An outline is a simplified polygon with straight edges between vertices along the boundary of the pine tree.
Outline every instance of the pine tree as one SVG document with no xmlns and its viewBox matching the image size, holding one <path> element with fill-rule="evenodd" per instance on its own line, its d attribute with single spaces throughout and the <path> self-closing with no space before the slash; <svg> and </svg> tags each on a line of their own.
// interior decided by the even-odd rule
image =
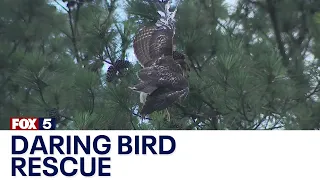
<svg viewBox="0 0 320 180">
<path fill-rule="evenodd" d="M 2 12 L 3 19 L 1 42 L 3 47 L 1 53 L 4 72 L 1 78 L 3 95 L 1 103 L 1 128 L 8 129 L 9 117 L 18 116 L 40 116 L 44 117 L 51 116 L 57 119 L 59 129 L 132 129 L 132 125 L 138 121 L 131 112 L 135 99 L 129 98 L 132 93 L 127 87 L 134 70 L 129 63 L 121 63 L 127 59 L 127 50 L 130 45 L 131 28 L 132 22 L 118 22 L 115 11 L 117 7 L 117 1 L 56 1 L 50 4 L 44 0 L 26 1 L 20 1 L 3 1 L 1 7 L 7 7 Z M 107 83 L 103 66 L 114 64 L 121 71 L 113 83 Z M 5 10 L 15 8 L 15 11 L 5 11 Z M 16 18 L 15 23 L 11 23 L 12 18 Z"/>
<path fill-rule="evenodd" d="M 178 6 L 175 41 L 179 51 L 184 53 L 191 70 L 189 77 L 190 93 L 185 100 L 174 104 L 169 109 L 170 119 L 166 111 L 155 112 L 143 120 L 139 115 L 140 104 L 139 94 L 127 88 L 137 83 L 136 72 L 142 67 L 131 57 L 133 36 L 141 27 L 154 24 L 159 17 L 156 4 L 146 0 L 128 0 L 124 1 L 112 0 L 56 0 L 52 1 L 38 0 L 19 0 L 13 1 L 5 0 L 0 2 L 0 129 L 9 129 L 9 117 L 20 116 L 45 117 L 49 116 L 57 119 L 59 129 L 180 129 L 188 130 L 261 129 L 320 129 L 319 77 L 320 39 L 319 2 L 315 0 L 303 1 L 278 0 L 239 0 L 232 12 L 228 12 L 228 8 L 222 0 L 182 0 Z"/>
<path fill-rule="evenodd" d="M 267 0 L 263 1 L 243 0 L 238 1 L 235 11 L 228 14 L 223 2 L 218 0 L 212 1 L 206 1 L 184 0 L 178 10 L 177 34 L 176 41 L 180 49 L 186 54 L 193 71 L 190 76 L 190 85 L 191 91 L 186 102 L 178 104 L 171 108 L 171 122 L 164 121 L 161 116 L 153 115 L 153 126 L 162 129 L 286 129 L 319 129 L 319 66 L 317 53 L 319 38 L 319 26 L 316 25 L 313 16 L 320 6 L 318 1 L 275 1 Z M 155 7 L 145 2 L 131 0 L 129 4 L 128 12 L 139 22 L 146 25 L 156 19 Z"/>
</svg>

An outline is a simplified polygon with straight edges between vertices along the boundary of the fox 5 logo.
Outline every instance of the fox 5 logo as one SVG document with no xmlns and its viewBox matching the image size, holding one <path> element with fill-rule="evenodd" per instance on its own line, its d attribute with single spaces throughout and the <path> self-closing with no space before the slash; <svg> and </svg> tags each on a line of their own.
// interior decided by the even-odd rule
<svg viewBox="0 0 320 180">
<path fill-rule="evenodd" d="M 10 118 L 10 129 L 13 130 L 54 130 L 56 127 L 56 122 L 54 118 L 42 118 L 24 117 L 19 117 L 15 118 Z"/>
</svg>

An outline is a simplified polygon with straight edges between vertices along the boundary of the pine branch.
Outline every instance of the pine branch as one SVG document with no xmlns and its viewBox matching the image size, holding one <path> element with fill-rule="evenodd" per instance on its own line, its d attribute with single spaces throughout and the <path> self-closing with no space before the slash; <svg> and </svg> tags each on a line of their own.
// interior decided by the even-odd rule
<svg viewBox="0 0 320 180">
<path fill-rule="evenodd" d="M 90 115 L 92 115 L 94 111 L 95 105 L 95 95 L 92 89 L 90 87 L 89 91 L 91 96 L 92 102 L 91 108 L 89 112 Z"/>
<path fill-rule="evenodd" d="M 306 99 L 312 98 L 310 97 L 312 96 L 316 93 L 320 91 L 320 80 L 318 80 L 317 84 L 313 90 L 312 92 L 307 95 L 306 94 Z"/>
<path fill-rule="evenodd" d="M 131 113 L 130 116 L 130 122 L 134 130 L 136 130 L 137 129 L 133 121 L 133 115 L 135 114 Z M 135 110 L 131 109 L 130 108 L 130 112 L 133 112 Z"/>
<path fill-rule="evenodd" d="M 116 60 L 112 57 L 110 51 L 109 52 L 109 47 L 110 46 L 106 45 L 105 49 L 107 53 L 107 55 L 109 59 L 110 60 L 112 65 L 113 65 L 113 64 Z"/>
<path fill-rule="evenodd" d="M 10 58 L 12 55 L 13 54 L 15 53 L 20 43 L 20 40 L 18 40 L 14 42 L 14 46 L 13 46 L 11 51 L 10 52 L 7 56 L 7 58 Z"/>
<path fill-rule="evenodd" d="M 77 6 L 75 20 L 74 24 L 75 30 L 76 35 L 78 35 L 78 23 L 79 19 L 80 9 L 82 5 L 82 2 L 81 4 L 79 3 L 78 2 Z"/>
<path fill-rule="evenodd" d="M 74 47 L 75 55 L 77 62 L 78 63 L 80 63 L 80 60 L 78 48 L 76 38 L 76 31 L 75 33 L 76 29 L 75 30 L 74 25 L 72 21 L 73 17 L 72 19 L 72 13 L 70 9 L 70 7 L 68 11 L 67 10 L 68 15 L 69 23 L 72 35 L 72 43 Z"/>
<path fill-rule="evenodd" d="M 56 3 L 63 9 L 67 12 L 68 12 L 68 9 L 67 9 L 60 3 L 56 0 L 54 0 L 55 2 Z"/>
<path fill-rule="evenodd" d="M 192 118 L 193 119 L 198 118 L 202 118 L 202 119 L 206 118 L 202 115 L 193 113 L 191 111 L 186 109 L 185 107 L 178 103 L 173 104 L 179 109 L 181 110 L 184 115 L 184 116 L 188 116 Z"/>
<path fill-rule="evenodd" d="M 287 68 L 289 68 L 289 59 L 285 51 L 284 44 L 282 41 L 280 27 L 279 29 L 279 24 L 278 19 L 276 13 L 275 6 L 274 8 L 273 0 L 267 0 L 267 8 L 271 21 L 275 35 L 278 48 L 282 57 L 282 61 L 284 66 Z"/>
<path fill-rule="evenodd" d="M 151 118 L 143 117 L 142 115 L 135 113 L 132 111 L 131 111 L 133 115 L 145 120 L 153 120 Z"/>
<path fill-rule="evenodd" d="M 99 55 L 98 56 L 99 60 L 104 62 L 110 65 L 113 65 L 113 63 L 109 61 L 104 59 L 103 56 Z"/>
<path fill-rule="evenodd" d="M 20 43 L 19 39 L 18 41 L 15 41 L 13 46 L 10 52 L 8 53 L 7 58 L 8 59 L 15 53 Z M 1 89 L 5 87 L 7 83 L 11 80 L 11 76 L 13 75 L 10 75 L 10 76 L 6 78 L 0 87 Z"/>
<path fill-rule="evenodd" d="M 302 26 L 300 31 L 299 32 L 298 38 L 296 42 L 297 45 L 302 44 L 303 41 L 308 34 L 309 31 L 307 23 L 308 21 L 307 17 L 307 13 L 305 11 L 304 13 L 305 6 L 303 1 L 300 1 L 299 4 L 299 10 L 300 10 L 302 15 L 301 17 L 301 21 L 300 21 Z"/>
</svg>

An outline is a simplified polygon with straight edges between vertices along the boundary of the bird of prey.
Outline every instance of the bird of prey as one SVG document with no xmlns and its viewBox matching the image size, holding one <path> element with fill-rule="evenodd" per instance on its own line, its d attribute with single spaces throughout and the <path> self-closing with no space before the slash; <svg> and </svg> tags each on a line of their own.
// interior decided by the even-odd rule
<svg viewBox="0 0 320 180">
<path fill-rule="evenodd" d="M 189 87 L 187 77 L 188 66 L 182 53 L 176 51 L 173 42 L 175 32 L 174 21 L 174 17 L 176 10 L 172 12 L 169 11 L 170 5 L 170 1 L 168 1 L 165 6 L 165 10 L 164 15 L 159 19 L 155 25 L 148 27 L 143 27 L 135 36 L 133 43 L 134 52 L 139 62 L 143 68 L 139 71 L 137 75 L 140 81 L 138 84 L 130 88 L 136 91 L 140 92 L 140 102 L 144 104 L 139 114 L 143 116 L 150 114 L 155 111 L 159 111 L 165 109 L 181 98 L 186 97 L 189 91 Z"/>
</svg>

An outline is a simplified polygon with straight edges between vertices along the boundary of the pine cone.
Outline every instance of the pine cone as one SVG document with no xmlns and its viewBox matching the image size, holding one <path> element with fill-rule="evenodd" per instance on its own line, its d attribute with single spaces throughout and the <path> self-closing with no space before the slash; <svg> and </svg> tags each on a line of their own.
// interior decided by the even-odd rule
<svg viewBox="0 0 320 180">
<path fill-rule="evenodd" d="M 110 82 L 115 78 L 117 71 L 115 67 L 114 66 L 110 66 L 108 69 L 106 77 L 106 79 L 109 83 Z"/>
<path fill-rule="evenodd" d="M 107 73 L 106 81 L 107 80 L 109 82 L 113 81 L 115 77 L 119 74 L 122 74 L 122 70 L 126 68 L 129 68 L 130 66 L 130 62 L 128 61 L 123 60 L 119 60 L 115 62 L 114 65 L 111 65 L 108 70 Z"/>
<path fill-rule="evenodd" d="M 115 62 L 114 67 L 115 67 L 117 71 L 119 71 L 126 68 L 129 68 L 130 64 L 130 62 L 128 61 L 123 60 L 119 60 Z"/>
</svg>

